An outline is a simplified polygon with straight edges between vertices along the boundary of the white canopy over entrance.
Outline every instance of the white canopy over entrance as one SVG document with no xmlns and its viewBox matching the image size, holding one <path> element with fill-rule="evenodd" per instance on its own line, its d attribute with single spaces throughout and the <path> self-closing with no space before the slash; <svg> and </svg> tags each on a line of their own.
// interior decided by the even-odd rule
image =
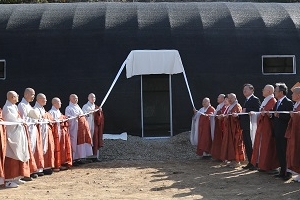
<svg viewBox="0 0 300 200">
<path fill-rule="evenodd" d="M 171 75 L 174 74 L 183 73 L 186 84 L 190 98 L 193 108 L 195 108 L 193 100 L 188 83 L 184 68 L 178 50 L 132 50 L 123 63 L 114 80 L 111 86 L 103 100 L 100 106 L 101 108 L 105 102 L 116 82 L 125 66 L 126 64 L 126 74 L 127 78 L 137 75 L 164 74 L 169 74 L 170 80 L 170 88 L 171 86 Z M 172 106 L 171 101 L 172 97 L 170 92 L 170 126 L 171 136 L 173 135 L 172 128 Z M 142 130 L 143 128 L 143 118 L 142 120 Z M 141 96 L 141 104 L 143 100 Z"/>
</svg>

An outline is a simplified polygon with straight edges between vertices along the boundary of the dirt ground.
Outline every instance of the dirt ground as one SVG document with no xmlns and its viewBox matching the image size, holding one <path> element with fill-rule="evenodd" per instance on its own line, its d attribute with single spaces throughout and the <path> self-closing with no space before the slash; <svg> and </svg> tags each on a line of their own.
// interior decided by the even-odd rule
<svg viewBox="0 0 300 200">
<path fill-rule="evenodd" d="M 235 169 L 220 165 L 217 161 L 196 158 L 192 160 L 152 161 L 135 160 L 131 161 L 119 160 L 106 161 L 95 163 L 86 164 L 79 167 L 74 167 L 69 170 L 55 173 L 49 176 L 44 176 L 13 189 L 0 189 L 0 199 L 39 199 L 37 200 L 56 199 L 131 199 L 227 199 L 300 199 L 300 183 L 288 183 L 275 178 L 271 175 L 261 172 L 244 170 L 240 168 Z"/>
</svg>

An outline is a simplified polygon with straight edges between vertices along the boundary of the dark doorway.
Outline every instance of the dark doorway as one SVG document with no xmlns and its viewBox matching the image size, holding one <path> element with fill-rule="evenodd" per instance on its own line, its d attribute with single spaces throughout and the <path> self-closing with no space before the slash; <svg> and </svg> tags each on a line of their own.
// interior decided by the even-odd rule
<svg viewBox="0 0 300 200">
<path fill-rule="evenodd" d="M 142 75 L 142 109 L 143 137 L 167 137 L 171 136 L 170 124 L 170 100 L 169 85 L 170 81 L 169 79 L 169 75 Z"/>
</svg>

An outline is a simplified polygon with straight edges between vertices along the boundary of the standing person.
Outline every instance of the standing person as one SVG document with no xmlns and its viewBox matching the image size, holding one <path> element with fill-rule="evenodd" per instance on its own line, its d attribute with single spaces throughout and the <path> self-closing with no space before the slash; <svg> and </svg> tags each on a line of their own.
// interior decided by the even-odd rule
<svg viewBox="0 0 300 200">
<path fill-rule="evenodd" d="M 206 98 L 203 99 L 202 103 L 204 112 L 200 115 L 199 122 L 198 135 L 198 139 L 197 152 L 196 152 L 199 156 L 203 156 L 203 158 L 206 158 L 211 156 L 211 148 L 212 142 L 210 124 L 210 115 L 214 113 L 215 109 L 211 106 L 210 101 L 210 99 L 206 97 Z"/>
<path fill-rule="evenodd" d="M 39 121 L 44 123 L 42 123 L 37 125 L 38 130 L 40 134 L 42 137 L 43 148 L 44 160 L 44 168 L 43 173 L 46 175 L 51 175 L 53 171 L 52 172 L 52 168 L 54 168 L 54 159 L 55 161 L 54 154 L 54 141 L 52 128 L 53 126 L 49 122 L 53 121 L 53 119 L 51 115 L 43 108 L 46 104 L 47 100 L 45 95 L 41 93 L 39 93 L 36 97 L 36 102 L 34 108 L 35 109 L 37 109 L 40 115 L 40 117 Z"/>
<path fill-rule="evenodd" d="M 280 173 L 274 176 L 277 178 L 281 178 L 285 180 L 289 179 L 291 177 L 291 173 L 287 171 L 286 153 L 287 139 L 285 138 L 285 134 L 290 118 L 290 114 L 278 113 L 275 111 L 292 111 L 293 109 L 293 102 L 289 99 L 286 96 L 288 92 L 288 89 L 285 83 L 276 83 L 275 86 L 275 97 L 277 100 L 277 102 L 273 109 L 275 113 L 269 116 L 273 119 L 273 133 L 275 137 L 276 145 L 277 156 L 279 160 L 280 166 Z"/>
<path fill-rule="evenodd" d="M 300 170 L 300 159 L 299 155 L 300 149 L 300 137 L 299 133 L 300 121 L 300 87 L 295 87 L 293 90 L 292 99 L 295 103 L 294 105 L 293 112 L 290 113 L 291 117 L 290 121 L 289 122 L 285 136 L 287 139 L 287 147 L 286 154 L 287 168 L 298 174 L 294 179 L 294 181 L 300 182 L 300 174 L 299 176 Z"/>
<path fill-rule="evenodd" d="M 215 119 L 214 138 L 212 142 L 212 151 L 211 149 L 212 158 L 216 159 L 217 160 L 221 160 L 221 148 L 223 137 L 223 115 L 226 109 L 229 105 L 228 99 L 226 98 L 223 99 L 225 100 L 218 105 L 216 110 L 214 114 L 217 115 L 213 118 Z M 219 99 L 220 95 L 219 94 L 218 101 L 219 103 Z M 222 97 L 223 97 L 223 95 L 221 96 Z"/>
<path fill-rule="evenodd" d="M 25 177 L 29 177 L 30 175 L 29 158 L 30 160 L 30 150 L 28 140 L 28 138 L 26 134 L 26 130 L 23 124 L 23 120 L 20 118 L 16 104 L 18 101 L 18 94 L 14 91 L 9 91 L 7 94 L 7 100 L 3 108 L 3 117 L 4 121 L 20 123 L 15 125 L 6 125 L 7 140 L 6 155 L 4 166 L 5 175 L 6 187 L 13 188 L 18 187 L 18 185 L 26 183 L 23 181 L 19 178 Z"/>
<path fill-rule="evenodd" d="M 35 124 L 40 117 L 38 112 L 37 114 L 30 104 L 34 99 L 35 95 L 35 93 L 34 89 L 30 88 L 26 88 L 24 92 L 24 97 L 23 97 L 21 102 L 18 104 L 18 108 L 20 115 L 27 123 L 31 123 L 29 126 L 28 124 L 29 142 L 31 143 L 31 147 L 32 153 L 34 156 L 34 161 L 36 164 L 38 169 L 37 171 L 31 171 L 31 173 L 31 177 L 36 178 L 39 176 L 43 176 L 44 160 L 42 139 L 40 133 L 39 133 L 36 125 Z M 31 170 L 34 168 L 32 167 L 31 166 Z"/>
<path fill-rule="evenodd" d="M 231 92 L 228 96 L 229 107 L 225 110 L 224 115 L 225 115 L 224 120 L 224 126 L 222 143 L 221 150 L 221 160 L 226 161 L 231 161 L 230 167 L 238 167 L 240 166 L 240 162 L 245 160 L 245 156 L 244 147 L 242 136 L 242 131 L 240 127 L 240 124 L 237 113 L 241 113 L 242 112 L 242 108 L 240 104 L 239 104 L 235 94 Z"/>
<path fill-rule="evenodd" d="M 71 139 L 71 143 L 73 155 L 73 159 L 75 163 L 75 165 L 78 164 L 82 164 L 86 162 L 80 160 L 92 155 L 93 156 L 91 135 L 88 123 L 81 108 L 79 107 L 78 102 L 78 98 L 76 94 L 71 94 L 69 98 L 70 101 L 68 106 L 66 107 L 65 111 L 65 115 L 68 117 L 77 117 L 69 120 L 70 135 Z"/>
<path fill-rule="evenodd" d="M 265 97 L 260 107 L 261 114 L 258 119 L 257 128 L 253 149 L 252 157 L 251 162 L 253 166 L 257 166 L 260 171 L 266 171 L 273 170 L 279 167 L 279 162 L 277 157 L 275 140 L 272 133 L 272 124 L 271 119 L 264 113 L 268 111 L 272 111 L 276 103 L 276 99 L 274 97 L 274 87 L 271 85 L 266 85 L 263 90 L 263 96 Z M 249 168 L 250 170 L 254 168 Z"/>
<path fill-rule="evenodd" d="M 91 113 L 85 116 L 88 122 L 91 134 L 92 141 L 93 147 L 93 156 L 92 160 L 95 162 L 99 161 L 98 160 L 99 154 L 99 148 L 103 147 L 103 138 L 104 118 L 102 110 L 102 109 L 95 105 L 96 97 L 94 93 L 90 93 L 88 96 L 88 102 L 82 107 L 82 111 L 85 113 Z M 94 110 L 99 109 L 98 112 Z"/>
<path fill-rule="evenodd" d="M 55 164 L 54 162 L 55 167 L 55 171 L 63 170 L 67 170 L 68 168 L 72 166 L 72 153 L 70 137 L 68 121 L 67 122 L 67 117 L 63 115 L 60 111 L 61 105 L 61 101 L 58 97 L 54 97 L 52 100 L 52 107 L 50 111 L 49 109 L 49 112 L 52 116 L 54 120 L 59 121 L 54 124 L 54 132 L 53 132 L 55 147 Z"/>
<path fill-rule="evenodd" d="M 252 153 L 253 149 L 252 148 L 252 142 L 250 132 L 250 119 L 249 115 L 241 115 L 239 116 L 240 120 L 240 123 L 242 131 L 243 137 L 243 141 L 245 146 L 247 158 L 248 158 L 248 163 L 247 165 L 242 167 L 243 169 L 247 169 L 254 170 L 255 168 L 256 167 L 251 164 Z M 260 105 L 261 104 L 259 99 L 255 96 L 254 95 L 254 89 L 253 85 L 246 83 L 248 84 L 244 84 L 243 91 L 243 93 L 246 99 L 244 104 L 242 108 L 243 108 L 242 112 L 244 113 L 248 113 L 252 111 L 259 111 Z"/>
<path fill-rule="evenodd" d="M 4 170 L 4 166 L 6 151 L 6 141 L 7 139 L 6 134 L 5 127 L 4 125 L 0 125 L 0 186 L 3 185 L 4 185 L 5 175 Z M 0 122 L 3 122 L 2 114 L 2 110 L 0 107 Z"/>
</svg>

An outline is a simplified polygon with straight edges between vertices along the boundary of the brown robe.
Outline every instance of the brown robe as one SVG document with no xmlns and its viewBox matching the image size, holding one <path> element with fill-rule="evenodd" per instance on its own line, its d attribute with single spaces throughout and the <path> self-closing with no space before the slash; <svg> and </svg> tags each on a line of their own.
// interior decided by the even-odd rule
<svg viewBox="0 0 300 200">
<path fill-rule="evenodd" d="M 240 127 L 239 119 L 238 117 L 234 117 L 230 115 L 224 118 L 224 127 L 222 144 L 221 149 L 221 160 L 226 161 L 224 160 L 233 161 L 237 161 L 237 162 L 246 160 L 245 159 L 245 148 L 243 142 L 242 134 L 242 130 Z M 236 113 L 240 113 L 242 110 L 242 106 L 241 108 L 240 104 L 236 104 L 229 112 L 228 114 Z"/>
<path fill-rule="evenodd" d="M 272 135 L 272 122 L 270 118 L 266 115 L 262 116 L 260 115 L 258 119 L 257 128 L 255 139 L 253 147 L 253 152 L 251 162 L 255 167 L 257 163 L 259 169 L 266 170 L 266 171 L 274 169 L 278 167 L 279 167 L 279 163 L 276 151 L 276 146 L 275 139 Z M 261 111 L 272 111 L 274 106 L 276 103 L 276 99 L 272 97 Z"/>
<path fill-rule="evenodd" d="M 83 144 L 87 143 L 92 145 L 91 133 L 90 132 L 89 125 L 85 117 L 86 116 L 82 116 L 78 118 L 78 130 L 77 141 L 77 145 Z"/>
<path fill-rule="evenodd" d="M 55 161 L 54 154 L 54 143 L 53 130 L 53 126 L 52 124 L 48 124 L 48 135 L 47 133 L 48 140 L 47 138 L 48 144 L 48 148 L 46 153 L 42 155 L 44 156 L 44 168 L 54 168 L 54 159 Z M 53 117 L 47 111 L 43 117 L 44 119 L 48 119 L 49 121 L 53 121 Z M 37 125 L 40 137 L 42 135 L 40 127 L 41 125 L 39 124 Z"/>
<path fill-rule="evenodd" d="M 30 157 L 29 161 L 25 162 L 19 161 L 21 160 L 17 160 L 7 157 L 5 159 L 4 167 L 5 175 L 5 179 L 12 179 L 18 177 L 28 177 L 31 175 L 29 174 L 37 171 L 37 167 L 35 161 L 32 151 L 31 145 L 30 142 L 28 142 L 28 149 L 30 156 Z M 28 141 L 29 141 L 29 134 L 26 125 L 24 125 L 25 128 Z"/>
<path fill-rule="evenodd" d="M 218 119 L 216 116 L 215 119 L 215 125 L 214 136 L 214 140 L 212 142 L 211 154 L 214 159 L 221 160 L 221 148 L 223 136 L 223 119 Z M 224 106 L 223 105 L 222 109 L 217 112 L 217 115 L 223 114 L 225 110 L 226 107 Z"/>
<path fill-rule="evenodd" d="M 198 133 L 198 140 L 197 151 L 196 153 L 200 156 L 202 156 L 204 152 L 209 153 L 211 152 L 212 139 L 211 137 L 210 118 L 209 116 L 201 115 L 200 116 L 199 120 Z M 215 110 L 212 106 L 209 106 L 206 111 L 205 114 L 213 114 Z"/>
<path fill-rule="evenodd" d="M 291 117 L 286 131 L 285 136 L 287 139 L 287 147 L 286 154 L 287 168 L 295 172 L 300 173 L 300 158 L 299 154 L 300 150 L 300 130 L 299 132 L 300 124 L 300 115 L 297 113 Z M 300 104 L 296 109 L 295 111 L 299 112 L 300 110 Z"/>
<path fill-rule="evenodd" d="M 4 125 L 0 125 L 0 176 L 1 178 L 5 178 L 4 168 L 4 164 L 6 152 L 6 139 L 7 141 L 5 127 Z M 2 116 L 2 111 L 0 108 L 0 122 L 3 121 Z"/>
<path fill-rule="evenodd" d="M 93 144 L 93 154 L 96 155 L 97 155 L 97 150 L 102 147 L 103 147 L 103 138 L 104 120 L 104 116 L 103 111 L 98 110 L 98 111 L 94 113 L 94 127 Z M 94 107 L 97 109 L 100 107 L 96 106 Z"/>
<path fill-rule="evenodd" d="M 72 166 L 72 150 L 71 146 L 69 130 L 68 125 L 68 121 L 63 121 L 67 119 L 64 115 L 60 115 L 62 116 L 58 119 L 63 122 L 53 124 L 53 134 L 55 146 L 55 150 L 54 152 L 55 158 L 55 162 L 54 164 L 56 169 L 58 169 L 63 165 L 67 165 L 68 167 Z M 60 125 L 60 134 L 59 132 L 58 125 Z"/>
<path fill-rule="evenodd" d="M 36 164 L 38 169 L 43 169 L 44 167 L 44 160 L 43 145 L 41 133 L 38 130 L 37 132 L 37 136 L 35 152 L 33 153 Z"/>
</svg>

